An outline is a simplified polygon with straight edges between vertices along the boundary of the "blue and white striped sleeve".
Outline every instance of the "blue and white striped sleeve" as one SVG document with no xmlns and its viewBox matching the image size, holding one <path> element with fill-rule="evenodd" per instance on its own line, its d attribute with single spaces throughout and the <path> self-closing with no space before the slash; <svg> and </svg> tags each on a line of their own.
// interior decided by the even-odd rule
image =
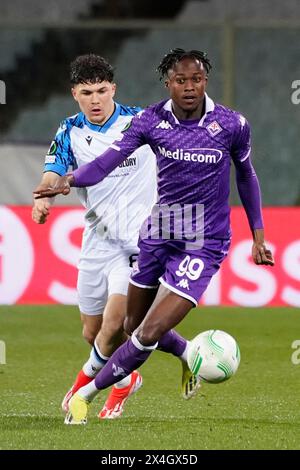
<svg viewBox="0 0 300 470">
<path fill-rule="evenodd" d="M 70 125 L 67 120 L 63 120 L 58 130 L 54 139 L 51 144 L 45 159 L 44 172 L 50 171 L 56 173 L 61 176 L 67 173 L 70 166 L 74 166 L 75 160 L 73 152 L 71 147 L 70 132 Z"/>
</svg>

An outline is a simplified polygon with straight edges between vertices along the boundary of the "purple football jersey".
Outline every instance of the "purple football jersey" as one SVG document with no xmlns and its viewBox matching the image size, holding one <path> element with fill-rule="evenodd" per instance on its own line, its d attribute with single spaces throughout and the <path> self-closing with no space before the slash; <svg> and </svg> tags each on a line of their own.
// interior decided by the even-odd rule
<svg viewBox="0 0 300 470">
<path fill-rule="evenodd" d="M 250 154 L 250 131 L 248 123 L 242 115 L 221 105 L 215 103 L 206 95 L 205 102 L 206 108 L 205 113 L 201 120 L 194 120 L 178 121 L 171 108 L 171 100 L 163 101 L 142 111 L 132 120 L 129 128 L 124 132 L 122 140 L 114 145 L 115 150 L 119 150 L 124 157 L 131 153 L 138 146 L 148 143 L 157 157 L 158 174 L 157 174 L 159 205 L 173 206 L 174 204 L 189 205 L 203 205 L 204 211 L 204 232 L 205 238 L 228 238 L 230 234 L 229 214 L 230 168 L 231 159 L 242 161 L 246 160 Z"/>
<path fill-rule="evenodd" d="M 149 144 L 156 155 L 158 171 L 157 177 L 158 189 L 158 203 L 152 210 L 151 221 L 145 223 L 139 236 L 153 240 L 170 239 L 184 240 L 192 243 L 199 242 L 197 248 L 201 248 L 206 238 L 225 239 L 230 238 L 229 205 L 230 179 L 230 165 L 232 160 L 235 164 L 238 189 L 247 214 L 251 230 L 263 228 L 259 184 L 250 160 L 250 128 L 245 118 L 237 112 L 215 103 L 205 94 L 205 112 L 201 120 L 191 120 L 179 121 L 172 111 L 172 100 L 166 100 L 151 106 L 137 114 L 119 139 L 113 143 L 107 151 L 92 162 L 74 171 L 74 186 L 81 187 L 93 185 L 100 181 L 135 150 L 145 144 Z"/>
</svg>

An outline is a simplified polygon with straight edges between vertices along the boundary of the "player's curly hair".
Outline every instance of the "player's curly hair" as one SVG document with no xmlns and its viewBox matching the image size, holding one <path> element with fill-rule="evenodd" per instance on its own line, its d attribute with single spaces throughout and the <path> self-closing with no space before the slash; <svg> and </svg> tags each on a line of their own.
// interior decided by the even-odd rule
<svg viewBox="0 0 300 470">
<path fill-rule="evenodd" d="M 201 51 L 195 50 L 186 51 L 186 50 L 179 48 L 174 48 L 176 49 L 171 49 L 169 53 L 165 55 L 161 62 L 157 68 L 157 72 L 158 72 L 160 76 L 160 80 L 167 76 L 168 72 L 173 66 L 184 58 L 188 57 L 189 58 L 193 58 L 199 60 L 203 65 L 208 75 L 212 67 L 212 66 L 208 58 L 206 53 Z"/>
<path fill-rule="evenodd" d="M 70 79 L 72 86 L 81 83 L 95 83 L 104 81 L 113 82 L 114 74 L 114 70 L 112 66 L 102 57 L 98 55 L 94 54 L 85 54 L 77 57 L 70 65 Z"/>
</svg>

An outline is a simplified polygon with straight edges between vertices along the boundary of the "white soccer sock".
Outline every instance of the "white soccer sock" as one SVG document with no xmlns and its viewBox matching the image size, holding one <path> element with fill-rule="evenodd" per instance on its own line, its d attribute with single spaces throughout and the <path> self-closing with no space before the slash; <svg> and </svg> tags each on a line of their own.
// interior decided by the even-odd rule
<svg viewBox="0 0 300 470">
<path fill-rule="evenodd" d="M 180 357 L 183 361 L 187 363 L 187 352 L 190 342 L 191 341 L 187 341 L 186 347 L 184 351 Z"/>
<path fill-rule="evenodd" d="M 85 375 L 92 378 L 96 377 L 97 373 L 102 369 L 107 362 L 109 358 L 103 355 L 97 345 L 95 340 L 93 347 L 91 351 L 89 360 L 85 363 L 82 369 Z"/>
<path fill-rule="evenodd" d="M 130 384 L 131 380 L 131 374 L 127 376 L 118 382 L 114 384 L 115 388 L 119 389 L 127 387 Z"/>
<path fill-rule="evenodd" d="M 91 402 L 96 396 L 100 391 L 95 385 L 95 380 L 92 380 L 90 383 L 80 388 L 77 392 L 78 395 L 88 401 Z"/>
<path fill-rule="evenodd" d="M 103 355 L 95 341 L 93 347 L 91 351 L 89 360 L 85 363 L 82 369 L 85 375 L 92 378 L 95 378 L 99 371 L 104 367 L 107 362 L 109 358 Z M 117 388 L 125 388 L 130 384 L 131 380 L 131 374 L 124 378 L 114 385 Z"/>
<path fill-rule="evenodd" d="M 134 346 L 138 349 L 142 351 L 152 351 L 156 349 L 158 345 L 158 342 L 154 343 L 156 344 L 146 346 L 141 343 L 140 342 L 137 338 L 135 333 L 134 331 L 131 337 L 131 340 Z"/>
</svg>

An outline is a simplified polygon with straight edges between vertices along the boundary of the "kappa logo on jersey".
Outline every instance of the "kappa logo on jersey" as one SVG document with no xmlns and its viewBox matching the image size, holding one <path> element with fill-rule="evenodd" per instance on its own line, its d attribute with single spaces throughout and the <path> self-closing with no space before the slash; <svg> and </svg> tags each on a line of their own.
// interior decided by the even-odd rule
<svg viewBox="0 0 300 470">
<path fill-rule="evenodd" d="M 87 136 L 85 139 L 87 142 L 90 147 L 90 145 L 91 143 L 93 138 L 91 136 Z"/>
<path fill-rule="evenodd" d="M 219 125 L 217 121 L 214 121 L 211 123 L 206 127 L 208 131 L 212 136 L 216 136 L 218 134 L 223 130 L 221 126 Z"/>
<path fill-rule="evenodd" d="M 125 376 L 127 375 L 124 370 L 124 369 L 118 366 L 117 367 L 115 363 L 113 363 L 112 367 L 113 371 L 113 375 L 116 376 Z"/>
<path fill-rule="evenodd" d="M 185 289 L 190 290 L 188 280 L 186 279 L 182 279 L 175 285 L 181 287 Z"/>
<path fill-rule="evenodd" d="M 221 150 L 217 149 L 209 148 L 182 149 L 176 149 L 175 151 L 167 150 L 166 148 L 158 146 L 158 149 L 161 155 L 167 158 L 183 161 L 199 163 L 215 164 L 219 162 L 222 158 L 223 154 Z"/>
<path fill-rule="evenodd" d="M 156 126 L 157 130 L 159 128 L 167 130 L 168 129 L 173 129 L 173 128 L 169 122 L 164 120 L 163 120 Z"/>
</svg>

